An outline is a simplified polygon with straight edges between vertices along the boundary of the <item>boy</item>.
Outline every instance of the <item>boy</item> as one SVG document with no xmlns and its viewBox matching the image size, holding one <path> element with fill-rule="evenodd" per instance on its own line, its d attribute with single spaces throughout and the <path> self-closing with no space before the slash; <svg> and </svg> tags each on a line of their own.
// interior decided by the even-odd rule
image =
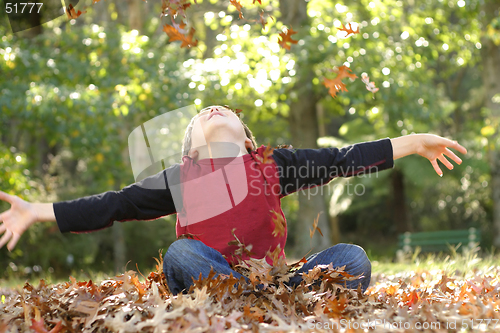
<svg viewBox="0 0 500 333">
<path fill-rule="evenodd" d="M 200 272 L 205 278 L 213 267 L 216 273 L 242 277 L 229 266 L 236 261 L 234 239 L 235 235 L 252 253 L 251 257 L 264 258 L 272 265 L 272 259 L 266 256 L 267 251 L 274 251 L 279 247 L 282 257 L 286 239 L 286 224 L 280 201 L 282 197 L 298 190 L 327 183 L 336 176 L 350 176 L 359 172 L 370 172 L 392 168 L 394 159 L 416 153 L 429 159 L 438 175 L 443 176 L 437 163 L 439 159 L 450 171 L 454 166 L 446 159 L 445 154 L 459 165 L 462 161 L 447 146 L 465 154 L 467 150 L 455 141 L 428 134 L 418 134 L 357 144 L 343 148 L 301 149 L 275 149 L 270 156 L 264 146 L 257 148 L 252 133 L 233 110 L 220 106 L 212 106 L 204 109 L 192 119 L 186 130 L 182 151 L 182 162 L 117 192 L 112 191 L 75 200 L 51 204 L 29 203 L 19 198 L 0 191 L 0 199 L 11 203 L 11 208 L 0 215 L 0 248 L 8 242 L 8 249 L 12 250 L 23 232 L 33 223 L 43 221 L 56 221 L 61 232 L 77 232 L 97 230 L 110 226 L 115 221 L 154 219 L 177 212 L 176 234 L 191 237 L 176 240 L 169 248 L 165 256 L 163 269 L 172 294 L 187 291 Z M 337 267 L 346 265 L 345 271 L 353 275 L 363 275 L 362 280 L 346 281 L 346 287 L 356 288 L 360 282 L 363 292 L 369 286 L 371 272 L 371 265 L 363 249 L 357 245 L 339 244 L 309 257 L 307 262 L 288 283 L 293 286 L 301 282 L 301 274 L 319 264 L 332 264 Z M 276 230 L 276 223 L 283 223 L 284 230 Z"/>
</svg>

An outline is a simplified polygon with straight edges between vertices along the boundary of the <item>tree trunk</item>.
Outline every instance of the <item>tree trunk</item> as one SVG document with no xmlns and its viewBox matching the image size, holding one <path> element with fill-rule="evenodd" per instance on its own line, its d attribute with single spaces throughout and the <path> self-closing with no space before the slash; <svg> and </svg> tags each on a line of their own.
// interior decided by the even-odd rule
<svg viewBox="0 0 500 333">
<path fill-rule="evenodd" d="M 126 259 L 126 255 L 125 238 L 124 234 L 123 225 L 119 222 L 115 222 L 112 227 L 113 243 L 113 252 L 114 270 L 115 274 L 123 273 L 125 265 Z"/>
<path fill-rule="evenodd" d="M 393 210 L 394 224 L 398 233 L 403 233 L 410 230 L 407 217 L 406 201 L 404 183 L 404 176 L 400 169 L 395 168 L 392 172 L 393 201 Z"/>
<path fill-rule="evenodd" d="M 134 29 L 139 31 L 139 34 L 142 34 L 143 24 L 142 4 L 143 0 L 127 0 L 128 5 L 129 23 L 129 27 L 131 30 Z"/>
<path fill-rule="evenodd" d="M 341 235 L 340 231 L 339 220 L 338 216 L 331 216 L 330 214 L 329 219 L 330 217 L 331 239 L 332 244 L 337 244 L 341 242 Z"/>
<path fill-rule="evenodd" d="M 313 253 L 328 248 L 331 244 L 330 238 L 328 212 L 323 193 L 325 188 L 317 187 L 312 189 L 298 192 L 299 205 L 297 227 L 296 243 L 294 256 L 301 257 L 309 252 Z M 314 92 L 312 82 L 314 73 L 308 69 L 302 69 L 297 61 L 296 66 L 296 83 L 292 90 L 298 95 L 294 98 L 289 95 L 290 105 L 289 121 L 292 145 L 296 148 L 317 148 L 317 140 L 319 136 L 318 121 L 316 105 L 319 99 Z M 310 23 L 307 14 L 307 2 L 303 0 L 280 0 L 280 10 L 284 24 L 289 28 L 300 31 L 308 32 Z M 320 213 L 318 225 L 322 229 L 323 237 L 316 231 L 311 240 L 309 231 L 312 227 L 314 221 Z M 301 49 L 297 46 L 292 46 L 292 52 L 298 53 Z"/>
<path fill-rule="evenodd" d="M 484 36 L 481 41 L 482 45 L 481 53 L 483 68 L 483 80 L 485 92 L 485 106 L 491 113 L 491 117 L 493 121 L 500 121 L 500 104 L 494 102 L 494 96 L 500 93 L 500 45 L 495 44 L 494 40 L 488 36 Z M 496 133 L 492 136 L 490 141 L 493 145 L 493 149 L 489 149 L 489 157 L 491 173 L 491 182 L 490 187 L 492 191 L 493 207 L 493 224 L 495 232 L 494 239 L 494 245 L 500 248 L 500 138 L 499 129 L 496 127 Z M 483 21 L 484 30 L 486 30 L 486 26 L 491 23 L 493 19 L 498 16 L 500 7 L 497 0 L 489 0 L 481 7 L 485 14 Z"/>
</svg>

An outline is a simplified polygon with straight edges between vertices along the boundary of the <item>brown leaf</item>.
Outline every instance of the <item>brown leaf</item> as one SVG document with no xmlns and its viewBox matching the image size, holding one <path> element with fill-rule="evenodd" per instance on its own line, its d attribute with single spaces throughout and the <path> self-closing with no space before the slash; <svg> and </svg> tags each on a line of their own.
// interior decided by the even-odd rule
<svg viewBox="0 0 500 333">
<path fill-rule="evenodd" d="M 165 24 L 163 29 L 169 37 L 169 42 L 178 41 L 182 41 L 181 48 L 185 47 L 190 48 L 194 46 L 197 46 L 198 42 L 198 40 L 193 41 L 193 37 L 195 30 L 194 28 L 191 28 L 189 33 L 187 36 L 181 33 L 178 29 L 173 26 L 166 24 Z M 185 25 L 179 25 L 180 29 L 181 28 Z"/>
<path fill-rule="evenodd" d="M 323 236 L 321 229 L 318 226 L 319 221 L 319 217 L 321 213 L 320 211 L 315 219 L 313 223 L 313 227 L 312 231 L 310 228 L 310 238 L 312 239 L 314 234 L 317 229 L 321 236 Z"/>
<path fill-rule="evenodd" d="M 347 78 L 353 80 L 358 77 L 353 73 L 349 67 L 343 65 L 336 69 L 337 75 L 336 79 L 329 79 L 325 78 L 322 83 L 329 89 L 329 93 L 332 97 L 336 97 L 337 92 L 341 91 L 346 92 L 348 91 L 345 85 L 342 81 L 342 79 Z"/>
<path fill-rule="evenodd" d="M 77 13 L 72 4 L 68 4 L 70 5 L 66 8 L 65 7 L 65 11 L 69 19 L 74 19 L 78 18 L 81 14 L 86 13 L 86 11 L 82 12 L 79 9 Z"/>
<path fill-rule="evenodd" d="M 230 0 L 230 4 L 236 7 L 236 9 L 239 13 L 239 18 L 241 19 L 243 18 L 242 7 L 241 3 L 237 0 Z"/>
<path fill-rule="evenodd" d="M 44 321 L 43 318 L 39 320 L 41 321 L 35 321 L 35 319 L 31 319 L 32 325 L 29 327 L 37 333 L 57 333 L 61 330 L 62 326 L 62 321 L 59 321 L 54 327 L 54 328 L 49 331 L 46 330 L 44 325 Z"/>
<path fill-rule="evenodd" d="M 274 17 L 268 14 L 267 14 L 263 11 L 262 10 L 259 14 L 259 18 L 258 22 L 262 25 L 262 29 L 264 29 L 265 31 L 266 26 L 268 23 L 268 18 L 270 18 L 274 21 L 275 21 Z M 267 15 L 267 17 L 264 16 Z"/>
<path fill-rule="evenodd" d="M 298 33 L 291 28 L 290 29 L 286 29 L 286 31 L 284 32 L 279 33 L 280 38 L 278 42 L 279 45 L 284 48 L 288 50 L 290 50 L 291 47 L 292 46 L 286 43 L 296 44 L 299 42 L 297 41 L 292 39 L 292 35 Z"/>
<path fill-rule="evenodd" d="M 272 233 L 273 237 L 281 237 L 285 235 L 286 229 L 286 221 L 281 214 L 280 214 L 274 210 L 270 210 L 270 212 L 274 215 L 272 219 L 274 223 L 274 229 Z"/>
</svg>

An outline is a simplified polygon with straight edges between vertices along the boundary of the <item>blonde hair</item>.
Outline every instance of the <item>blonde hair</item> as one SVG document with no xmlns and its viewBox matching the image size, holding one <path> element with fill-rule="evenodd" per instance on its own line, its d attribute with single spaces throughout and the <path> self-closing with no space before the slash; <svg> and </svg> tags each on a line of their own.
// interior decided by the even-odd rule
<svg viewBox="0 0 500 333">
<path fill-rule="evenodd" d="M 182 146 L 182 156 L 187 156 L 192 145 L 191 135 L 192 137 L 192 132 L 194 125 L 194 123 L 198 115 L 195 115 L 191 120 L 186 129 Z M 257 144 L 254 137 L 252 132 L 240 117 L 240 115 L 233 110 L 232 110 L 238 117 L 244 129 L 246 137 L 250 139 L 252 143 L 252 148 L 247 148 L 247 152 L 249 153 L 257 148 Z"/>
</svg>

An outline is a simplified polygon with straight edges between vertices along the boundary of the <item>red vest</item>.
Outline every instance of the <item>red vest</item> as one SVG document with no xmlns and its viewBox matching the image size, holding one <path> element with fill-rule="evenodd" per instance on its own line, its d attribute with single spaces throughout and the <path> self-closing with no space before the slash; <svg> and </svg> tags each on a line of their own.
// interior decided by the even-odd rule
<svg viewBox="0 0 500 333">
<path fill-rule="evenodd" d="M 201 241 L 208 246 L 220 252 L 229 263 L 238 263 L 234 253 L 239 247 L 234 236 L 251 252 L 250 256 L 256 258 L 263 258 L 268 251 L 274 251 L 279 244 L 281 249 L 280 256 L 284 256 L 284 250 L 287 234 L 285 217 L 281 207 L 280 184 L 276 165 L 272 159 L 267 163 L 263 163 L 263 153 L 266 147 L 262 146 L 248 154 L 234 158 L 203 159 L 196 162 L 188 156 L 184 156 L 180 171 L 183 208 L 177 215 L 176 231 L 177 237 L 186 234 L 193 238 Z M 275 225 L 278 221 L 278 215 L 282 216 L 284 230 Z M 241 256 L 243 260 L 250 258 L 245 252 Z M 272 264 L 272 260 L 266 256 L 267 263 Z"/>
</svg>

